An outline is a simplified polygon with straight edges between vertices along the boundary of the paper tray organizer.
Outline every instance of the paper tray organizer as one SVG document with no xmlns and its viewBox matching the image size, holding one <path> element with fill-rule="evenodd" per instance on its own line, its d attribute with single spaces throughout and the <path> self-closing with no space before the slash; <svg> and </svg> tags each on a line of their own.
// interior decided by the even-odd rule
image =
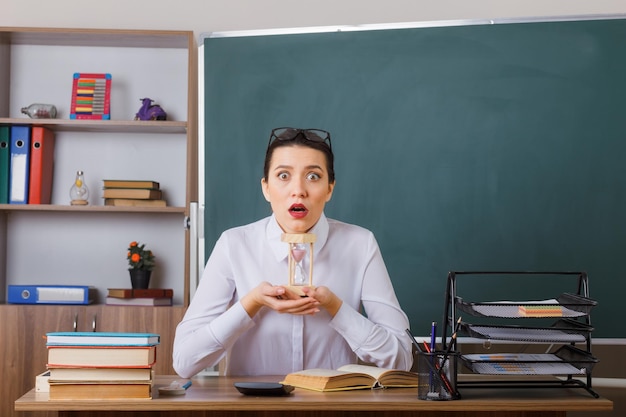
<svg viewBox="0 0 626 417">
<path fill-rule="evenodd" d="M 463 349 L 458 346 L 458 339 L 451 338 L 451 349 L 461 353 L 460 360 L 471 372 L 493 376 L 493 380 L 485 379 L 479 381 L 458 381 L 459 389 L 466 387 L 511 387 L 530 388 L 545 387 L 584 388 L 595 397 L 599 396 L 591 388 L 591 372 L 597 360 L 591 353 L 591 331 L 590 312 L 598 303 L 589 297 L 588 275 L 584 272 L 537 272 L 505 271 L 457 272 L 451 271 L 448 275 L 444 313 L 443 343 L 446 350 L 446 337 L 452 334 L 461 312 L 465 313 L 459 327 L 459 333 L 484 340 L 530 343 L 547 343 L 560 345 L 554 352 L 542 354 L 506 353 L 463 354 Z M 553 299 L 533 301 L 507 301 L 467 302 L 457 292 L 457 280 L 462 276 L 464 280 L 473 275 L 495 280 L 510 276 L 520 279 L 561 277 L 577 284 L 577 292 L 564 292 Z M 477 318 L 477 324 L 466 319 L 466 315 Z M 551 376 L 550 380 L 539 376 Z M 577 343 L 585 348 L 575 347 Z M 497 375 L 506 376 L 499 379 Z"/>
<path fill-rule="evenodd" d="M 568 343 L 585 343 L 593 328 L 586 324 L 566 319 L 561 319 L 552 324 L 550 327 L 534 327 L 514 325 L 492 325 L 461 323 L 461 329 L 463 333 L 467 334 L 471 337 L 482 339 L 501 340 L 525 342 Z"/>
<path fill-rule="evenodd" d="M 563 345 L 551 354 L 498 354 L 476 355 L 462 355 L 461 359 L 465 366 L 474 372 L 480 374 L 504 375 L 589 375 L 598 360 L 587 352 L 569 345 Z"/>
<path fill-rule="evenodd" d="M 521 301 L 517 302 L 511 301 L 483 302 L 466 302 L 460 297 L 456 296 L 456 304 L 458 309 L 474 316 L 509 318 L 527 318 L 532 316 L 528 314 L 524 314 L 524 310 L 534 310 L 534 315 L 531 317 L 582 317 L 590 314 L 592 308 L 598 305 L 596 301 L 584 296 L 570 293 L 563 293 L 553 300 L 531 301 Z"/>
</svg>

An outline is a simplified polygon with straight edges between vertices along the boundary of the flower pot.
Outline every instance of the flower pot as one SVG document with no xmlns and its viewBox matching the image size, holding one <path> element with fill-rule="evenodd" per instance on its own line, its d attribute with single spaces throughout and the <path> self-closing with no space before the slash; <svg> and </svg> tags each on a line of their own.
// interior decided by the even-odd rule
<svg viewBox="0 0 626 417">
<path fill-rule="evenodd" d="M 131 281 L 131 285 L 133 289 L 145 289 L 149 288 L 149 284 L 151 275 L 151 270 L 131 269 L 129 270 Z"/>
</svg>

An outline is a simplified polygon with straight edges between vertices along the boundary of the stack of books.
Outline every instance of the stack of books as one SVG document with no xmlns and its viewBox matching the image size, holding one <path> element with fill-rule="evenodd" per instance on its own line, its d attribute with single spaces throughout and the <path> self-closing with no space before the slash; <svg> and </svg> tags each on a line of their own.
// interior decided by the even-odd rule
<svg viewBox="0 0 626 417">
<path fill-rule="evenodd" d="M 97 399 L 152 399 L 153 367 L 156 362 L 156 351 L 160 338 L 159 334 L 112 332 L 55 332 L 47 334 L 49 399 L 54 400 Z"/>
<path fill-rule="evenodd" d="M 173 289 L 162 289 L 158 288 L 140 289 L 116 288 L 108 288 L 106 303 L 108 305 L 119 305 L 142 306 L 171 306 L 173 303 Z"/>
<path fill-rule="evenodd" d="M 162 207 L 168 206 L 166 202 L 163 198 L 163 194 L 158 182 L 150 180 L 115 180 L 105 179 L 103 182 L 103 196 L 105 205 L 111 206 Z"/>
</svg>

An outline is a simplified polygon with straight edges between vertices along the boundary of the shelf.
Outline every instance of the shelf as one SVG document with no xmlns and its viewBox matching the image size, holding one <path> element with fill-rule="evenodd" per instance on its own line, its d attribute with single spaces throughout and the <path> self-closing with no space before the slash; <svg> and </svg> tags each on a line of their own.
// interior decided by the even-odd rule
<svg viewBox="0 0 626 417">
<path fill-rule="evenodd" d="M 192 48 L 189 33 L 185 31 L 133 30 L 89 29 L 41 28 L 2 27 L 0 31 L 0 40 L 10 44 L 23 45 L 77 46 L 108 47 L 174 48 Z"/>
<path fill-rule="evenodd" d="M 555 299 L 536 301 L 520 301 L 466 302 L 460 297 L 456 297 L 456 302 L 460 310 L 477 317 L 521 318 L 573 317 L 583 317 L 588 315 L 593 307 L 597 305 L 596 301 L 579 295 L 567 293 L 564 293 Z M 537 310 L 533 313 L 524 314 L 521 309 L 523 307 Z"/>
<path fill-rule="evenodd" d="M 586 339 L 593 329 L 592 327 L 572 320 L 560 320 L 549 327 L 536 327 L 484 325 L 480 325 L 465 323 L 460 324 L 462 331 L 472 337 L 481 339 L 514 341 L 544 343 L 585 343 Z"/>
<path fill-rule="evenodd" d="M 0 27 L 0 126 L 44 127 L 54 132 L 54 158 L 50 204 L 0 204 L 0 298 L 0 320 L 11 323 L 11 327 L 0 330 L 3 340 L 18 340 L 4 353 L 13 362 L 27 364 L 14 372 L 5 368 L 0 375 L 18 389 L 32 385 L 32 379 L 46 364 L 45 342 L 39 335 L 73 328 L 82 331 L 131 331 L 144 329 L 161 334 L 164 358 L 170 357 L 175 326 L 182 319 L 190 298 L 190 283 L 197 282 L 195 236 L 189 231 L 196 227 L 188 217 L 197 193 L 197 107 L 198 73 L 197 46 L 193 31 L 60 28 Z M 121 306 L 105 304 L 107 288 L 130 288 L 127 255 L 128 242 L 143 242 L 155 253 L 157 266 L 151 277 L 151 286 L 174 289 L 173 306 Z M 111 120 L 70 119 L 73 75 L 78 72 L 112 73 Z M 40 284 L 89 285 L 98 289 L 98 299 L 91 305 L 31 305 L 6 303 L 8 285 L 36 285 Z M 169 206 L 162 207 L 105 206 L 102 196 L 102 179 L 147 179 L 157 181 Z M 69 188 L 79 170 L 85 170 L 85 182 L 91 192 L 88 206 L 70 206 Z M 168 121 L 133 121 L 143 99 L 147 96 L 164 107 Z M 19 110 L 32 103 L 47 103 L 56 105 L 58 119 L 30 119 Z M 38 335 L 33 339 L 35 348 L 23 351 L 24 341 L 14 337 L 16 328 L 25 335 Z M 16 416 L 12 403 L 0 400 L 0 416 Z M 0 389 L 1 398 L 15 397 L 11 387 Z M 173 373 L 170 362 L 160 362 L 161 373 Z"/>
<path fill-rule="evenodd" d="M 54 131 L 77 132 L 92 132 L 135 133 L 168 134 L 183 134 L 187 132 L 187 122 L 181 121 L 145 121 L 123 120 L 80 120 L 58 119 L 37 119 L 15 118 L 0 118 L 0 125 L 18 125 L 41 126 L 46 127 Z"/>
<path fill-rule="evenodd" d="M 9 212 L 59 212 L 92 213 L 96 212 L 117 213 L 167 213 L 184 214 L 186 210 L 185 207 L 127 207 L 105 206 L 88 206 L 54 205 L 31 205 L 27 204 L 23 205 L 17 204 L 0 204 L 0 211 Z"/>
<path fill-rule="evenodd" d="M 553 353 L 543 354 L 529 354 L 507 353 L 461 355 L 461 359 L 468 368 L 477 374 L 501 375 L 589 375 L 598 360 L 586 352 L 567 345 L 566 344 Z"/>
</svg>

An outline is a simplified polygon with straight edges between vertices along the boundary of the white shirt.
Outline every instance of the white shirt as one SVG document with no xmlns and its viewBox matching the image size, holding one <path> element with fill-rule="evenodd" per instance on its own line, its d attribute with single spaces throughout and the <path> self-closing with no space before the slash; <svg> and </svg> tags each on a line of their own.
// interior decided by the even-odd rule
<svg viewBox="0 0 626 417">
<path fill-rule="evenodd" d="M 405 332 L 409 325 L 408 318 L 400 307 L 374 235 L 364 228 L 328 219 L 323 214 L 311 232 L 315 234 L 313 276 L 313 286 L 326 286 L 344 302 L 333 319 L 324 309 L 315 315 L 299 315 L 281 314 L 264 307 L 251 319 L 238 300 L 265 280 L 275 285 L 288 285 L 288 244 L 281 241 L 282 230 L 272 216 L 247 225 L 225 231 L 218 240 L 208 261 L 193 299 L 182 321 L 177 327 L 174 343 L 173 367 L 181 377 L 190 377 L 208 367 L 214 366 L 227 354 L 226 375 L 281 375 L 308 368 L 335 369 L 345 364 L 357 362 L 357 358 L 384 368 L 410 369 L 412 363 L 411 342 Z M 359 312 L 362 305 L 367 318 Z"/>
</svg>

